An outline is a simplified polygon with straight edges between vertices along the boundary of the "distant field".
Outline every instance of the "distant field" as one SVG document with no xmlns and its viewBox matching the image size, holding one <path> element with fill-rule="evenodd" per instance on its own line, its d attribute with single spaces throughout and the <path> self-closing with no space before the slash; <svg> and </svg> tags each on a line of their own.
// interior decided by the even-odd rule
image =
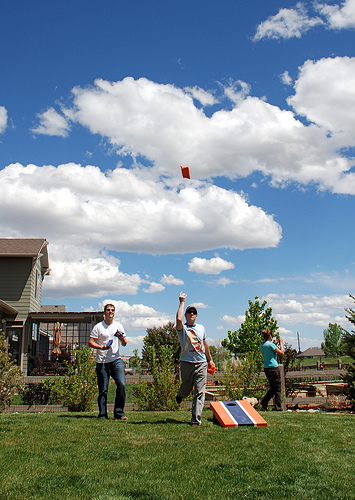
<svg viewBox="0 0 355 500">
<path fill-rule="evenodd" d="M 321 360 L 325 365 L 330 364 L 336 364 L 338 363 L 338 359 L 341 359 L 343 365 L 347 363 L 351 363 L 353 361 L 351 357 L 349 356 L 341 356 L 337 357 L 333 357 L 311 358 L 303 359 L 300 361 L 304 367 L 305 367 L 318 364 L 316 363 Z"/>
</svg>

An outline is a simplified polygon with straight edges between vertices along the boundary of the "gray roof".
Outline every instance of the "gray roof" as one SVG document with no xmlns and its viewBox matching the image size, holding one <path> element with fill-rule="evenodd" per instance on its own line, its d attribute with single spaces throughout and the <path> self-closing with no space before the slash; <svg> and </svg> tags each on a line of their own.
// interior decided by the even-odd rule
<svg viewBox="0 0 355 500">
<path fill-rule="evenodd" d="M 36 321 L 43 322 L 54 323 L 58 321 L 62 323 L 97 323 L 102 321 L 104 316 L 103 311 L 90 311 L 72 312 L 68 311 L 64 312 L 56 311 L 45 311 L 41 310 L 40 312 L 30 312 L 28 317 Z"/>
<path fill-rule="evenodd" d="M 63 313 L 61 312 L 66 312 L 66 306 L 64 305 L 41 305 L 41 309 L 40 312 L 51 313 L 58 312 Z"/>
<path fill-rule="evenodd" d="M 0 238 L 0 257 L 30 257 L 35 258 L 42 257 L 42 268 L 49 269 L 48 253 L 47 249 L 48 241 L 43 238 L 30 238 L 26 239 L 14 238 Z"/>
<path fill-rule="evenodd" d="M 318 357 L 325 356 L 324 350 L 319 347 L 311 347 L 302 352 L 297 355 L 297 357 Z"/>
</svg>

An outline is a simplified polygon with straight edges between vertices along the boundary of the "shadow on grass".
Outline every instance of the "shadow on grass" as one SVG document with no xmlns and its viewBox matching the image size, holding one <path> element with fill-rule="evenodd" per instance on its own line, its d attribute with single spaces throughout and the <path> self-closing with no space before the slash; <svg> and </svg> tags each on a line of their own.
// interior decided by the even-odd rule
<svg viewBox="0 0 355 500">
<path fill-rule="evenodd" d="M 148 491 L 144 490 L 126 490 L 122 492 L 124 496 L 123 495 L 122 499 L 126 499 L 149 500 L 165 500 L 167 496 L 163 496 L 158 493 L 156 494 L 149 493 Z"/>
<path fill-rule="evenodd" d="M 142 425 L 147 424 L 151 425 L 156 424 L 175 424 L 186 425 L 191 423 L 189 422 L 183 421 L 172 418 L 161 419 L 154 421 L 149 420 L 135 421 L 132 420 L 131 416 L 128 422 L 123 422 L 124 426 L 129 424 L 134 425 Z M 96 415 L 74 414 L 61 414 L 58 418 L 64 418 L 87 419 L 94 419 L 98 420 L 98 417 Z M 106 419 L 109 420 L 116 421 L 117 419 L 112 418 Z"/>
<path fill-rule="evenodd" d="M 134 425 L 148 424 L 152 425 L 153 424 L 181 424 L 185 425 L 189 423 L 188 422 L 174 419 L 175 418 L 165 418 L 167 419 L 162 419 L 151 422 L 153 421 L 150 420 L 139 421 L 129 422 Z"/>
<path fill-rule="evenodd" d="M 59 418 L 69 418 L 86 419 L 95 419 L 99 418 L 95 415 L 91 415 L 72 413 L 74 414 L 63 414 L 59 415 Z"/>
</svg>

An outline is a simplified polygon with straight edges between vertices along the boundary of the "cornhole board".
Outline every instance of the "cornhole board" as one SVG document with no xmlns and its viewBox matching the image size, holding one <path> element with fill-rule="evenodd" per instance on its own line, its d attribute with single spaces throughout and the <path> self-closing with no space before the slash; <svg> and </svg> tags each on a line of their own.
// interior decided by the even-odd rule
<svg viewBox="0 0 355 500">
<path fill-rule="evenodd" d="M 258 427 L 266 427 L 267 423 L 247 400 L 240 400 L 236 401 L 220 401 L 210 402 L 210 408 L 218 421 L 222 427 L 232 427 L 248 425 Z"/>
</svg>

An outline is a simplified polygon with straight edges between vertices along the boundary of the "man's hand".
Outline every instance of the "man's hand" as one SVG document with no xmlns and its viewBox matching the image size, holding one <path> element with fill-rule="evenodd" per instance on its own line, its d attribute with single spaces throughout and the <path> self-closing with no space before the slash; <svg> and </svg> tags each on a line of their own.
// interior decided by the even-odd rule
<svg viewBox="0 0 355 500">
<path fill-rule="evenodd" d="M 179 297 L 180 303 L 183 302 L 185 302 L 185 300 L 187 296 L 187 294 L 183 292 L 180 292 Z"/>
<path fill-rule="evenodd" d="M 123 332 L 120 332 L 118 329 L 115 334 L 116 337 L 121 341 L 123 340 L 124 336 Z"/>
<path fill-rule="evenodd" d="M 182 330 L 183 326 L 184 306 L 185 300 L 187 296 L 186 293 L 182 292 L 180 292 L 179 297 L 179 305 L 178 310 L 176 316 L 176 328 L 178 331 Z"/>
</svg>

